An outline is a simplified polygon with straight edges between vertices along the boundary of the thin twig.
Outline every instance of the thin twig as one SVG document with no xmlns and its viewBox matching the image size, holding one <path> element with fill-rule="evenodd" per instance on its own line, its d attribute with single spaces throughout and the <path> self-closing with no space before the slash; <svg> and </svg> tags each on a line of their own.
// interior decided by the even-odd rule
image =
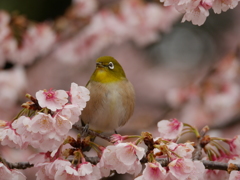
<svg viewBox="0 0 240 180">
<path fill-rule="evenodd" d="M 193 160 L 200 160 L 202 155 L 202 147 L 203 149 L 202 145 L 202 141 L 206 133 L 208 132 L 209 128 L 210 127 L 206 126 L 201 130 L 200 135 L 200 137 L 198 139 L 195 150 L 194 151 L 192 157 Z"/>
<path fill-rule="evenodd" d="M 28 163 L 30 162 L 25 162 L 11 163 L 7 161 L 3 158 L 0 158 L 0 162 L 1 162 L 6 165 L 9 169 L 24 169 L 33 167 L 35 165 Z"/>
</svg>

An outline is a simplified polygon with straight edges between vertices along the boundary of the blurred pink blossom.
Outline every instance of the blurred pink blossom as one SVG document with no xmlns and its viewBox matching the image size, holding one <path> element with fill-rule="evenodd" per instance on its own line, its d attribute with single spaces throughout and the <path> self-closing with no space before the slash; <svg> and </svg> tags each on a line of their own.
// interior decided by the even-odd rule
<svg viewBox="0 0 240 180">
<path fill-rule="evenodd" d="M 73 0 L 73 4 L 74 8 L 73 12 L 75 16 L 80 17 L 84 17 L 91 16 L 97 9 L 97 1 L 95 0 Z"/>
<path fill-rule="evenodd" d="M 15 169 L 11 170 L 7 168 L 4 164 L 0 162 L 0 170 L 1 180 L 25 180 L 27 179 L 25 175 L 24 175 L 19 171 Z"/>
<path fill-rule="evenodd" d="M 12 107 L 23 93 L 27 85 L 27 80 L 25 72 L 23 67 L 17 66 L 13 68 L 8 70 L 4 70 L 0 71 L 0 107 L 4 109 Z"/>
<path fill-rule="evenodd" d="M 163 8 L 157 4 L 153 3 L 148 3 L 144 4 L 139 1 L 133 0 L 124 0 L 120 1 L 119 10 L 117 13 L 113 13 L 111 10 L 105 9 L 102 10 L 93 15 L 90 23 L 85 27 L 72 39 L 68 41 L 61 44 L 54 53 L 54 56 L 59 60 L 65 62 L 71 62 L 73 63 L 80 60 L 85 60 L 85 59 L 94 57 L 98 53 L 105 48 L 113 44 L 117 44 L 122 43 L 127 41 L 131 41 L 135 42 L 139 46 L 144 46 L 148 44 L 156 41 L 160 38 L 159 36 L 159 32 L 164 32 L 168 31 L 174 22 L 179 16 L 175 9 L 171 8 Z"/>
<path fill-rule="evenodd" d="M 240 178 L 240 171 L 231 171 L 229 178 L 229 180 L 239 180 Z"/>
</svg>

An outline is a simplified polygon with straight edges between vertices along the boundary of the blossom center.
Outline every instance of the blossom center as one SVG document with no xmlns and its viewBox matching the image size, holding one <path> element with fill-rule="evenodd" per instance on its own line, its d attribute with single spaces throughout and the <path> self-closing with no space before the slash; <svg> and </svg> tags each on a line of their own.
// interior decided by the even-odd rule
<svg viewBox="0 0 240 180">
<path fill-rule="evenodd" d="M 51 88 L 49 91 L 45 90 L 44 93 L 46 97 L 47 100 L 51 100 L 55 99 L 55 90 L 54 92 Z"/>
</svg>

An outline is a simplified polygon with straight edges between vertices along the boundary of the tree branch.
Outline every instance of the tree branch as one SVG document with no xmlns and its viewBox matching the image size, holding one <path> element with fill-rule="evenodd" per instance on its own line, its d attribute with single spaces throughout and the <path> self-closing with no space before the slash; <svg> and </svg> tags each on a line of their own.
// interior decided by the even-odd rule
<svg viewBox="0 0 240 180">
<path fill-rule="evenodd" d="M 3 158 L 0 157 L 0 162 L 1 162 L 5 165 L 10 169 L 24 169 L 33 167 L 35 165 L 28 163 L 30 162 L 25 162 L 11 163 L 7 161 Z"/>
</svg>

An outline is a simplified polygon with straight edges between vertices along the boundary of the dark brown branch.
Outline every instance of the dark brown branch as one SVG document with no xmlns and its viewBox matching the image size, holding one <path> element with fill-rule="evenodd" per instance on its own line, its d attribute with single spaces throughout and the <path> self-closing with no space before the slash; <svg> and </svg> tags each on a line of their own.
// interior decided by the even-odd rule
<svg viewBox="0 0 240 180">
<path fill-rule="evenodd" d="M 30 162 L 25 162 L 11 163 L 2 158 L 0 158 L 0 162 L 1 162 L 6 165 L 9 169 L 24 169 L 33 167 L 35 165 L 28 163 Z"/>
<path fill-rule="evenodd" d="M 235 170 L 240 171 L 240 164 L 231 164 L 214 161 L 203 160 L 199 160 L 202 162 L 206 169 L 213 170 L 219 170 L 230 171 Z M 30 162 L 24 162 L 12 163 L 8 162 L 4 159 L 0 158 L 0 162 L 4 163 L 8 168 L 13 169 L 24 169 L 33 167 L 35 165 L 28 163 Z M 156 159 L 163 167 L 167 167 L 169 163 L 167 158 L 158 158 Z M 87 161 L 93 163 L 91 164 L 96 164 L 100 161 L 99 157 L 86 157 L 86 159 Z M 147 163 L 147 159 L 145 156 L 141 161 L 141 163 Z M 72 159 L 68 159 L 71 161 L 72 161 Z"/>
<path fill-rule="evenodd" d="M 240 171 L 240 164 L 231 164 L 220 162 L 214 161 L 202 160 L 198 160 L 202 162 L 205 167 L 205 169 L 214 170 L 220 170 L 229 171 L 229 172 L 233 170 L 235 170 Z M 169 163 L 168 158 L 158 158 L 156 159 L 163 167 L 167 167 Z M 141 161 L 141 163 L 145 163 L 147 162 L 147 158 L 145 156 Z"/>
</svg>

